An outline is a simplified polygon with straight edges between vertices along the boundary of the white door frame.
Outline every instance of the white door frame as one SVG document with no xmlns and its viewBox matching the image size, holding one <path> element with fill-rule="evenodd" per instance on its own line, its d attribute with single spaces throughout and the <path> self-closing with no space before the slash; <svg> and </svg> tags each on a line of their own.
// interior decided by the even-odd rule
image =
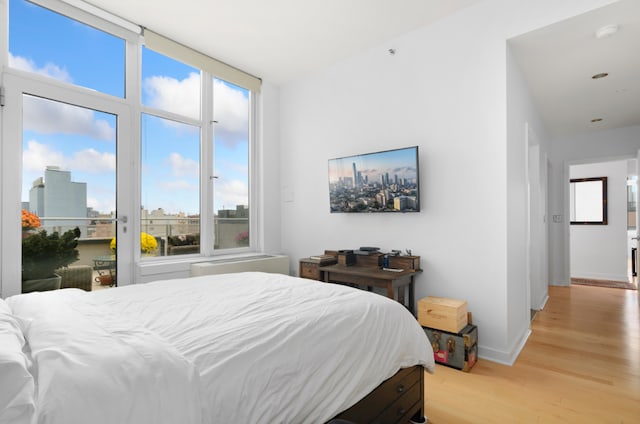
<svg viewBox="0 0 640 424">
<path fill-rule="evenodd" d="M 116 199 L 119 217 L 127 216 L 133 219 L 135 210 L 133 206 L 137 185 L 130 182 L 137 181 L 137 165 L 131 158 L 139 157 L 133 153 L 137 143 L 133 142 L 130 107 L 125 102 L 91 90 L 58 82 L 54 80 L 15 70 L 8 70 L 3 73 L 4 81 L 5 104 L 2 108 L 2 148 L 0 160 L 2 167 L 1 176 L 2 200 L 0 212 L 0 229 L 2 236 L 1 240 L 0 261 L 2 268 L 0 272 L 0 296 L 5 297 L 21 293 L 21 231 L 20 227 L 21 195 L 21 184 L 17 183 L 22 180 L 22 104 L 23 94 L 29 94 L 115 115 L 117 120 L 117 172 Z M 129 219 L 127 225 L 116 224 L 116 232 L 118 239 L 117 274 L 124 285 L 133 280 L 133 245 L 137 239 L 131 235 L 137 233 L 137 220 Z"/>
<path fill-rule="evenodd" d="M 636 246 L 636 253 L 635 258 L 636 271 L 637 275 L 640 275 L 640 262 L 637 261 L 640 259 L 640 252 L 639 254 L 640 246 L 640 242 L 638 239 L 640 232 L 640 149 L 639 149 L 636 156 L 636 176 L 637 174 L 636 183 Z"/>
<path fill-rule="evenodd" d="M 547 297 L 549 280 L 548 265 L 548 240 L 547 203 L 546 198 L 548 191 L 547 165 L 548 159 L 537 140 L 535 133 L 529 124 L 525 122 L 525 148 L 527 191 L 527 241 L 526 258 L 527 268 L 526 288 L 527 304 L 532 310 L 542 310 Z"/>
</svg>

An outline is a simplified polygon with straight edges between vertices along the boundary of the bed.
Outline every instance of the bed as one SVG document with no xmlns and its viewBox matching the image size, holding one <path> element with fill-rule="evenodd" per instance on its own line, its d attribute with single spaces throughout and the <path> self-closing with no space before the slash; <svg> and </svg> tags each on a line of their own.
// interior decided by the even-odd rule
<svg viewBox="0 0 640 424">
<path fill-rule="evenodd" d="M 139 423 L 324 423 L 336 418 L 350 419 L 378 402 L 380 390 L 405 390 L 397 381 L 419 376 L 421 398 L 423 370 L 434 371 L 433 352 L 420 325 L 402 305 L 383 296 L 352 288 L 277 274 L 257 273 L 237 273 L 161 281 L 91 292 L 74 289 L 17 295 L 0 302 L 0 423 Z"/>
</svg>

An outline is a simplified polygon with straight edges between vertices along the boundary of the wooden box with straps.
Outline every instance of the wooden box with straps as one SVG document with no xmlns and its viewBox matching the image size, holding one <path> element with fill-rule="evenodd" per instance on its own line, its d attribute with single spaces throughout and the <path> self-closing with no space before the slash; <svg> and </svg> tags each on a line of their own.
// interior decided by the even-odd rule
<svg viewBox="0 0 640 424">
<path fill-rule="evenodd" d="M 476 325 L 469 324 L 457 333 L 453 333 L 437 329 L 426 327 L 423 328 L 432 346 L 434 353 L 435 362 L 468 372 L 474 366 L 477 360 L 477 350 L 478 330 Z"/>
</svg>

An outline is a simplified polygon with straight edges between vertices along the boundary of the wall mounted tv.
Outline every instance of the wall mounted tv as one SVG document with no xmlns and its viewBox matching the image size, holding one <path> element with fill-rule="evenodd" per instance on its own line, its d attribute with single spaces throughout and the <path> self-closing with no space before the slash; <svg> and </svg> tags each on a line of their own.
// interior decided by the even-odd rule
<svg viewBox="0 0 640 424">
<path fill-rule="evenodd" d="M 418 146 L 415 146 L 333 159 L 329 159 L 329 177 L 330 209 L 331 213 L 420 212 L 419 163 Z"/>
</svg>

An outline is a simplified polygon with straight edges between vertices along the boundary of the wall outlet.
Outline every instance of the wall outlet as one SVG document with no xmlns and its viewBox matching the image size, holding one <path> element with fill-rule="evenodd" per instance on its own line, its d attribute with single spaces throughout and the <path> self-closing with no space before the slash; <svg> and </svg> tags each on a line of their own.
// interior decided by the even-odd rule
<svg viewBox="0 0 640 424">
<path fill-rule="evenodd" d="M 556 223 L 562 223 L 562 215 L 553 215 L 553 222 Z"/>
</svg>

